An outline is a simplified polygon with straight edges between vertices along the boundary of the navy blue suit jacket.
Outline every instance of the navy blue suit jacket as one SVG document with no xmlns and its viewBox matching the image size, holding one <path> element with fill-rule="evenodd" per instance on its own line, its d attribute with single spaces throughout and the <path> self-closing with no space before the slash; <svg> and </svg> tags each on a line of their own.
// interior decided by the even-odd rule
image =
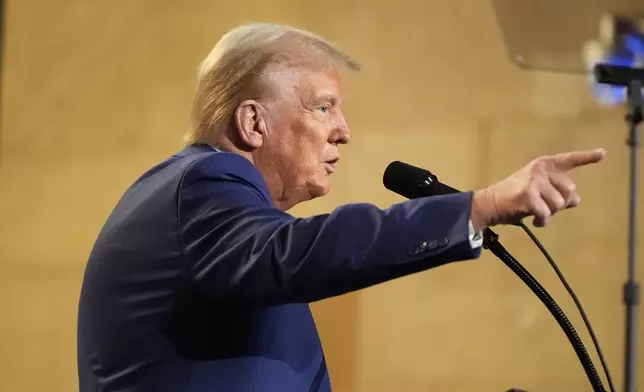
<svg viewBox="0 0 644 392">
<path fill-rule="evenodd" d="M 407 201 L 383 210 L 369 204 L 354 204 L 338 207 L 332 213 L 298 219 L 274 207 L 261 174 L 249 161 L 237 154 L 216 151 L 206 146 L 192 145 L 147 172 L 130 187 L 116 206 L 97 239 L 86 268 L 79 305 L 78 332 L 78 357 L 80 392 L 142 392 L 249 392 L 330 391 L 330 382 L 321 345 L 308 303 L 359 289 L 453 261 L 477 258 L 481 250 L 470 247 L 468 228 L 472 193 L 467 193 Z"/>
</svg>

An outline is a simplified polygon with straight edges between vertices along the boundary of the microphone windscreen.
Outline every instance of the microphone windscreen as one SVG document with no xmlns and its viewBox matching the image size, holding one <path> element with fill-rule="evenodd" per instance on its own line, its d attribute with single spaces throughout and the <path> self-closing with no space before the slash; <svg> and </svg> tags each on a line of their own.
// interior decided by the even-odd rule
<svg viewBox="0 0 644 392">
<path fill-rule="evenodd" d="M 416 198 L 460 193 L 461 191 L 439 182 L 436 176 L 429 171 L 400 161 L 394 161 L 388 165 L 383 176 L 383 183 L 386 188 L 396 193 L 409 199 L 414 199 Z"/>
<path fill-rule="evenodd" d="M 423 186 L 429 178 L 431 184 L 431 173 L 424 169 L 416 167 L 400 161 L 394 161 L 388 165 L 383 175 L 383 185 L 389 190 L 409 199 L 420 198 L 418 197 L 429 196 L 427 193 L 428 189 L 424 188 Z"/>
</svg>

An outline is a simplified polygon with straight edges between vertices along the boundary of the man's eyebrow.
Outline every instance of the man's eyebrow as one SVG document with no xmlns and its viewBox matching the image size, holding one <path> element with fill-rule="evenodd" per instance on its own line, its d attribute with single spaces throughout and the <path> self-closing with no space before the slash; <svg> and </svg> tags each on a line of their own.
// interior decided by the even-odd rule
<svg viewBox="0 0 644 392">
<path fill-rule="evenodd" d="M 336 95 L 332 94 L 322 94 L 320 95 L 314 96 L 314 100 L 317 102 L 328 102 L 332 104 L 336 104 L 339 100 L 339 99 Z"/>
</svg>

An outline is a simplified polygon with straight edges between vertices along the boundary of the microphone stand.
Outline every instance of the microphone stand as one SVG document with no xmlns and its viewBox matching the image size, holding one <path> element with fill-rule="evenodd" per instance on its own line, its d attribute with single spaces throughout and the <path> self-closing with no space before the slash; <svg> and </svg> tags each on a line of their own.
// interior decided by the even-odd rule
<svg viewBox="0 0 644 392">
<path fill-rule="evenodd" d="M 484 237 L 483 248 L 488 249 L 509 267 L 533 292 L 537 296 L 550 312 L 560 326 L 572 345 L 592 386 L 594 392 L 605 392 L 602 382 L 583 343 L 572 324 L 557 303 L 533 276 L 504 248 L 498 240 L 498 235 L 488 227 L 483 233 Z M 512 389 L 507 392 L 514 391 L 519 391 L 516 389 Z"/>
<path fill-rule="evenodd" d="M 630 151 L 630 173 L 629 212 L 628 263 L 628 277 L 623 289 L 623 301 L 626 308 L 625 351 L 625 391 L 632 392 L 636 391 L 636 356 L 638 316 L 637 310 L 639 303 L 639 284 L 636 280 L 637 203 L 638 183 L 638 150 L 640 143 L 640 135 L 638 126 L 642 121 L 642 91 L 643 80 L 632 80 L 628 87 L 629 105 L 629 112 L 627 116 L 627 120 L 629 127 L 629 137 L 627 141 Z"/>
<path fill-rule="evenodd" d="M 638 150 L 641 141 L 641 137 L 638 127 L 643 120 L 644 110 L 644 101 L 641 90 L 644 86 L 644 69 L 639 69 L 601 64 L 597 64 L 593 70 L 598 83 L 627 87 L 628 112 L 626 118 L 629 130 L 629 135 L 627 142 L 630 152 L 629 185 L 628 257 L 628 276 L 623 288 L 623 302 L 626 308 L 625 337 L 625 362 L 624 375 L 625 379 L 624 390 L 628 392 L 635 392 L 637 369 L 636 362 L 638 311 L 640 292 L 639 284 L 636 279 L 637 224 L 638 165 Z"/>
<path fill-rule="evenodd" d="M 498 241 L 498 235 L 488 227 L 483 232 L 483 248 L 488 249 L 502 261 L 528 286 L 547 308 L 565 333 L 573 347 L 592 386 L 594 392 L 605 392 L 601 379 L 597 372 L 587 351 L 572 324 L 565 314 L 545 289 L 539 283 Z M 438 181 L 437 177 L 429 171 L 401 162 L 395 161 L 388 166 L 383 176 L 383 182 L 386 188 L 392 191 L 410 199 L 456 193 L 460 191 Z M 527 392 L 517 389 L 511 389 L 506 392 Z M 517 223 L 527 231 L 526 227 Z M 401 182 L 400 178 L 407 179 Z M 584 312 L 579 304 L 580 311 Z"/>
</svg>

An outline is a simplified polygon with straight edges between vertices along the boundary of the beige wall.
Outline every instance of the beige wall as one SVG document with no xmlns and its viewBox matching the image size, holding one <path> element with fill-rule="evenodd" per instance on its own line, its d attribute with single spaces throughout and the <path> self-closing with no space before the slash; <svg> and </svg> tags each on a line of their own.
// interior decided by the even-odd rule
<svg viewBox="0 0 644 392">
<path fill-rule="evenodd" d="M 622 110 L 598 108 L 589 97 L 584 77 L 520 71 L 509 62 L 488 0 L 325 1 L 189 1 L 115 0 L 108 2 L 80 0 L 14 0 L 8 2 L 8 30 L 2 101 L 2 142 L 0 168 L 0 391 L 77 391 L 75 352 L 76 305 L 85 259 L 104 220 L 125 188 L 146 168 L 180 148 L 198 62 L 226 29 L 247 21 L 264 20 L 291 23 L 320 33 L 337 42 L 364 63 L 364 71 L 347 81 L 347 114 L 355 135 L 347 148 L 331 195 L 295 209 L 299 215 L 325 212 L 343 203 L 367 201 L 384 207 L 402 199 L 381 188 L 381 174 L 388 162 L 398 159 L 430 168 L 457 188 L 472 189 L 500 179 L 535 156 L 562 150 L 604 146 L 610 151 L 605 164 L 576 172 L 584 207 L 555 217 L 550 228 L 536 232 L 559 263 L 587 309 L 619 386 L 622 378 L 623 312 L 619 293 L 625 276 L 627 160 Z M 480 260 L 452 265 L 313 305 L 337 391 L 503 391 L 515 385 L 533 391 L 576 391 L 589 390 L 571 347 L 545 309 L 502 263 L 486 253 Z M 582 323 L 541 255 L 518 228 L 500 228 L 502 243 L 550 289 L 582 332 Z M 644 375 L 644 352 L 640 349 L 640 373 Z"/>
</svg>

